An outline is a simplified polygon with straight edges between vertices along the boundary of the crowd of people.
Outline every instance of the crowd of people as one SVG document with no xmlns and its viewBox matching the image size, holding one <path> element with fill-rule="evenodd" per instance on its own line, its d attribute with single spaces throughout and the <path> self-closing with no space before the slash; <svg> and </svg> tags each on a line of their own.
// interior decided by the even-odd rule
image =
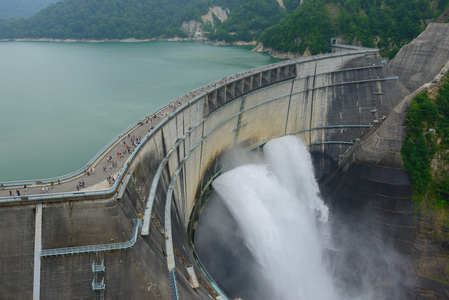
<svg viewBox="0 0 449 300">
<path fill-rule="evenodd" d="M 147 117 L 142 121 L 138 121 L 139 127 L 145 125 L 150 125 L 148 129 L 148 133 L 152 132 L 158 120 L 165 118 L 171 113 L 174 112 L 186 102 L 194 98 L 218 87 L 226 84 L 236 79 L 244 77 L 254 72 L 252 69 L 246 72 L 232 75 L 215 82 L 186 94 L 182 97 L 172 102 L 165 108 Z M 117 162 L 127 157 L 125 156 L 132 154 L 141 143 L 143 137 L 134 135 L 135 131 L 127 134 L 128 140 L 126 142 L 126 137 L 118 144 L 124 147 L 116 152 L 117 157 L 114 155 L 109 154 L 106 158 L 106 164 L 102 166 L 105 173 L 108 169 L 111 171 L 119 166 Z M 90 176 L 95 173 L 95 169 L 92 167 L 87 167 L 83 170 L 85 175 Z M 111 185 L 113 185 L 117 179 L 114 175 L 107 176 L 107 182 Z M 78 182 L 76 186 L 77 191 L 86 187 L 84 180 Z M 49 193 L 49 188 L 45 186 L 41 188 L 43 193 Z M 16 191 L 17 196 L 20 196 L 20 190 Z M 10 197 L 14 196 L 11 190 L 10 192 Z M 121 169 L 118 176 L 116 177 L 120 177 Z M 58 184 L 61 184 L 60 180 L 58 180 Z M 258 73 L 261 69 L 257 69 Z M 51 188 L 53 188 L 53 184 L 52 182 Z M 2 184 L 1 188 L 4 188 Z"/>
<path fill-rule="evenodd" d="M 79 191 L 81 189 L 86 187 L 84 179 L 81 179 L 83 180 L 79 181 L 77 186 L 76 187 L 77 191 Z"/>
<path fill-rule="evenodd" d="M 111 175 L 106 178 L 108 179 L 106 179 L 110 186 L 114 185 L 114 184 L 116 180 L 117 179 L 113 176 L 115 175 Z"/>
</svg>

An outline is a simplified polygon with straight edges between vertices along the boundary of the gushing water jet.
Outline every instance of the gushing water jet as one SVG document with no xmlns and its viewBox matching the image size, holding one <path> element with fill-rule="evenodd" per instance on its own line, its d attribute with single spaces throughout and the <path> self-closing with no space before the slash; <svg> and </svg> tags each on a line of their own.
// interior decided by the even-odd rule
<svg viewBox="0 0 449 300">
<path fill-rule="evenodd" d="M 213 184 L 214 189 L 223 200 L 242 234 L 243 242 L 256 261 L 259 275 L 266 282 L 270 282 L 271 293 L 277 299 L 335 299 L 332 283 L 323 251 L 328 240 L 328 209 L 319 196 L 319 189 L 314 177 L 311 159 L 304 144 L 296 137 L 288 136 L 268 142 L 264 147 L 265 163 L 244 165 L 227 172 L 216 179 Z M 263 299 L 263 295 L 253 295 L 254 299 Z"/>
<path fill-rule="evenodd" d="M 310 155 L 302 141 L 292 136 L 287 136 L 267 142 L 263 149 L 263 159 L 252 159 L 252 163 L 239 166 L 219 176 L 213 183 L 214 192 L 219 196 L 210 200 L 201 219 L 194 238 L 199 255 L 216 280 L 230 296 L 252 300 L 277 299 L 281 300 L 316 299 L 334 300 L 347 299 L 359 300 L 372 299 L 388 299 L 393 294 L 401 298 L 401 278 L 397 268 L 401 261 L 390 247 L 378 239 L 379 231 L 375 229 L 364 230 L 365 225 L 370 224 L 366 215 L 357 220 L 355 229 L 354 223 L 346 224 L 340 216 L 330 215 L 329 209 L 321 198 Z"/>
</svg>

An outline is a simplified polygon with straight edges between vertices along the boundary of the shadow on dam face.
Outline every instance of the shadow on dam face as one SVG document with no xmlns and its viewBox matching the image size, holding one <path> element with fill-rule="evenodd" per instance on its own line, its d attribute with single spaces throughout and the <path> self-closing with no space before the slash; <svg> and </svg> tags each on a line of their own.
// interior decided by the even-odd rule
<svg viewBox="0 0 449 300">
<path fill-rule="evenodd" d="M 270 209 L 268 218 L 280 220 L 280 227 L 263 217 L 264 211 L 254 206 L 252 210 L 258 215 L 235 213 L 236 207 L 230 207 L 222 194 L 213 191 L 198 222 L 194 237 L 195 248 L 203 264 L 218 284 L 231 298 L 240 297 L 246 300 L 257 299 L 311 299 L 309 295 L 323 295 L 328 299 L 414 299 L 413 280 L 407 277 L 407 272 L 410 268 L 406 258 L 397 252 L 380 227 L 369 217 L 370 211 L 358 206 L 351 213 L 329 209 L 325 222 L 318 210 L 328 211 L 315 203 L 306 205 L 310 210 L 306 210 L 293 204 L 284 205 L 285 191 L 272 191 L 278 204 Z M 231 159 L 232 168 L 246 164 L 259 165 L 267 165 L 268 173 L 275 173 L 275 169 L 261 152 L 249 154 L 230 154 L 227 159 Z M 281 167 L 283 175 L 273 181 L 285 178 L 295 178 L 295 169 L 305 169 L 302 164 L 296 164 L 296 158 L 287 158 L 286 167 Z M 268 239 L 267 243 L 253 242 L 259 237 L 257 232 L 248 233 L 245 223 L 252 223 L 253 219 L 260 219 L 255 224 L 263 228 L 263 238 Z M 314 188 L 310 185 L 298 182 L 298 193 L 304 193 Z M 271 184 L 263 181 L 256 183 L 262 190 L 262 194 L 267 194 L 265 188 Z M 244 190 L 243 199 L 252 197 L 244 186 L 236 190 Z M 311 174 L 307 174 L 300 181 L 307 181 L 307 177 L 314 177 L 312 168 Z M 250 185 L 250 182 L 242 182 L 240 177 L 236 185 Z M 276 238 L 278 228 L 282 231 L 280 240 Z M 300 197 L 294 201 L 309 201 Z M 313 264 L 314 260 L 319 261 L 319 265 Z M 303 220 L 311 219 L 309 224 Z M 246 210 L 238 206 L 237 210 Z M 311 161 L 310 155 L 305 160 Z M 320 163 L 315 159 L 315 165 Z M 276 155 L 285 156 L 281 153 Z"/>
</svg>

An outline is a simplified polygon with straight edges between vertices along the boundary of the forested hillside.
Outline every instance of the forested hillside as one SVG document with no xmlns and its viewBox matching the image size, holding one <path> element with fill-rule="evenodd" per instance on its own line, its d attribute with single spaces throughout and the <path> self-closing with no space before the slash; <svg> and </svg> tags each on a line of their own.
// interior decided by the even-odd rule
<svg viewBox="0 0 449 300">
<path fill-rule="evenodd" d="M 412 102 L 406 119 L 407 132 L 401 154 L 404 162 L 404 168 L 408 173 L 413 189 L 413 196 L 416 206 L 418 227 L 417 235 L 426 237 L 430 239 L 445 251 L 447 257 L 449 234 L 449 115 L 449 75 L 447 74 L 437 86 L 421 93 Z M 448 284 L 446 274 L 437 275 L 438 280 Z M 445 270 L 449 270 L 449 264 L 445 262 Z"/>
<path fill-rule="evenodd" d="M 67 0 L 52 5 L 29 19 L 23 20 L 6 20 L 0 23 L 0 38 L 46 38 L 69 39 L 121 39 L 133 37 L 138 39 L 172 37 L 176 35 L 183 36 L 184 34 L 179 28 L 183 20 L 191 18 L 194 14 L 194 8 L 191 1 L 185 0 L 172 0 L 168 1 L 158 0 Z"/>
<path fill-rule="evenodd" d="M 222 23 L 217 22 L 216 26 L 213 28 L 207 28 L 209 32 L 209 39 L 214 39 L 223 40 L 228 42 L 239 41 L 249 41 L 256 40 L 265 29 L 276 24 L 278 24 L 281 19 L 287 16 L 297 8 L 300 4 L 300 0 L 282 0 L 283 6 L 282 8 L 276 0 L 246 0 L 240 5 L 236 6 L 227 20 Z"/>
<path fill-rule="evenodd" d="M 449 202 L 449 90 L 449 75 L 446 75 L 438 86 L 431 90 L 425 91 L 415 97 L 408 112 L 406 124 L 407 124 L 407 134 L 402 151 L 402 155 L 404 163 L 404 167 L 408 174 L 417 196 L 418 195 L 424 196 L 427 192 L 431 194 L 433 199 L 440 201 Z"/>
<path fill-rule="evenodd" d="M 222 1 L 194 0 L 66 0 L 51 5 L 35 15 L 27 19 L 15 20 L 0 20 L 0 39 L 23 38 L 85 39 L 115 39 L 134 38 L 138 39 L 180 37 L 186 37 L 186 34 L 179 29 L 183 21 L 193 20 L 201 20 L 201 15 L 205 14 L 211 5 L 222 5 L 224 1 L 232 10 L 240 1 L 228 0 Z"/>
<path fill-rule="evenodd" d="M 61 0 L 0 0 L 0 18 L 5 19 L 25 17 L 30 17 L 46 7 L 52 3 L 57 2 Z"/>
<path fill-rule="evenodd" d="M 428 22 L 435 20 L 448 6 L 449 0 L 305 0 L 300 6 L 300 0 L 248 0 L 244 1 L 232 0 L 65 0 L 51 5 L 28 19 L 10 20 L 0 20 L 0 39 L 27 38 L 82 39 L 118 39 L 133 38 L 137 39 L 187 37 L 186 33 L 179 28 L 184 21 L 195 20 L 202 23 L 203 30 L 209 39 L 229 42 L 238 41 L 262 41 L 265 47 L 284 52 L 304 53 L 307 48 L 312 54 L 330 51 L 329 42 L 331 37 L 341 37 L 368 47 L 379 47 L 384 55 L 394 56 L 398 49 L 422 32 Z M 215 15 L 214 22 L 203 21 L 201 16 L 206 14 L 211 6 L 218 6 L 230 12 L 228 18 L 222 22 Z"/>
<path fill-rule="evenodd" d="M 425 0 L 307 0 L 303 4 L 278 24 L 264 31 L 259 38 L 264 44 L 277 50 L 297 52 L 302 53 L 308 46 L 313 54 L 328 50 L 330 37 L 345 37 L 352 41 L 359 41 L 365 46 L 383 49 L 384 54 L 395 55 L 399 48 L 414 38 L 425 29 L 426 24 L 439 16 L 448 5 L 449 0 L 441 0 L 435 1 Z"/>
</svg>

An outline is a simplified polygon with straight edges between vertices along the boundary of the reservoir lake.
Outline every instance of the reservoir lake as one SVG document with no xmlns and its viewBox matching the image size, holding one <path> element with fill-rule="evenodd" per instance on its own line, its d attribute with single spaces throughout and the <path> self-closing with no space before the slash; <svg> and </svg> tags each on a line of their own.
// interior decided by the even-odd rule
<svg viewBox="0 0 449 300">
<path fill-rule="evenodd" d="M 230 75 L 279 61 L 264 53 L 251 52 L 251 46 L 213 46 L 198 42 L 172 42 L 152 41 L 137 43 L 69 43 L 45 42 L 0 42 L 0 182 L 57 177 L 82 168 L 89 160 L 111 140 L 143 116 L 150 114 L 163 105 L 197 88 Z"/>
</svg>

